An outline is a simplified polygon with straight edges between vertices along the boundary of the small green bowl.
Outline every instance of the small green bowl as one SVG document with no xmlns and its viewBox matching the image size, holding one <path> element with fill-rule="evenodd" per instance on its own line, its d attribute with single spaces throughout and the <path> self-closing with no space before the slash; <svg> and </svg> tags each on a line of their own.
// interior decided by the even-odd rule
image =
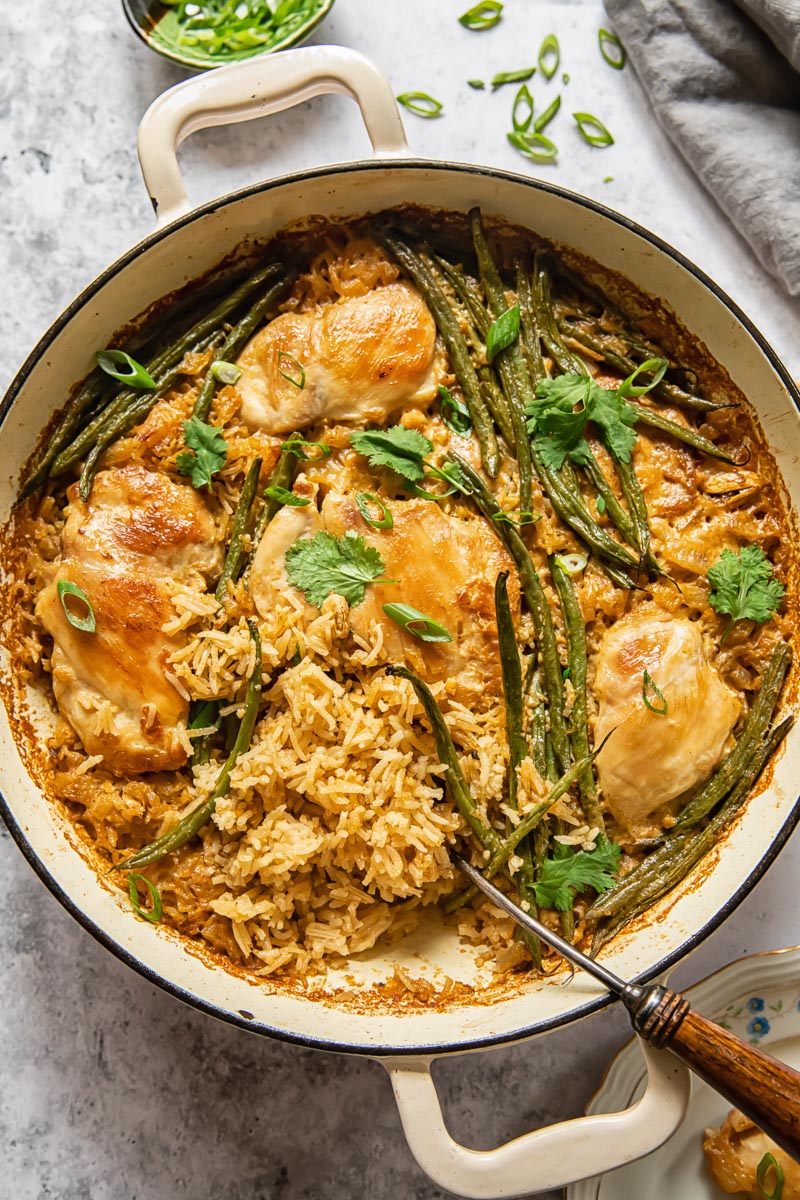
<svg viewBox="0 0 800 1200">
<path fill-rule="evenodd" d="M 177 40 L 178 29 L 175 8 L 164 4 L 159 0 L 122 0 L 124 13 L 135 33 L 153 50 L 161 55 L 190 69 L 205 70 L 254 57 L 259 54 L 270 53 L 300 44 L 306 39 L 330 11 L 336 0 L 319 0 L 310 15 L 299 24 L 291 26 L 286 34 L 277 38 L 273 43 L 258 48 L 211 56 L 191 47 L 182 45 Z"/>
</svg>

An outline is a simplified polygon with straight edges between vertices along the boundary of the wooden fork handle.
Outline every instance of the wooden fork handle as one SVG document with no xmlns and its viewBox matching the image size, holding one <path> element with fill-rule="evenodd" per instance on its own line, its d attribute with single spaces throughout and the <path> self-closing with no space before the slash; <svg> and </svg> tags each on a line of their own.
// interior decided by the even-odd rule
<svg viewBox="0 0 800 1200">
<path fill-rule="evenodd" d="M 777 1060 L 696 1012 L 682 996 L 658 985 L 647 988 L 636 1002 L 628 1005 L 636 1031 L 654 1047 L 667 1049 L 748 1117 L 794 1159 L 800 1161 L 800 1072 Z"/>
</svg>

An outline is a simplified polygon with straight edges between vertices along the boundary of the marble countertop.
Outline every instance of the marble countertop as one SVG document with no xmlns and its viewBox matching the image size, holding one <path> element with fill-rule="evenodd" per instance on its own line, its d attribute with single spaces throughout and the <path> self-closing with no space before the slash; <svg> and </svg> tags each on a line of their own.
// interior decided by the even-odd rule
<svg viewBox="0 0 800 1200">
<path fill-rule="evenodd" d="M 307 1051 L 245 1035 L 183 1006 L 124 967 L 79 928 L 31 873 L 4 829 L 0 828 L 0 1143 L 5 1155 L 0 1193 L 22 1200 L 116 1200 L 117 1196 L 204 1200 L 440 1200 L 445 1194 L 424 1177 L 405 1146 L 388 1079 L 374 1062 Z M 591 149 L 562 121 L 558 166 L 536 169 L 544 176 L 615 207 L 661 235 L 709 272 L 758 324 L 794 373 L 800 376 L 799 305 L 781 294 L 661 133 L 632 71 L 610 71 L 597 54 L 596 33 L 604 18 L 599 2 L 536 4 L 507 0 L 505 20 L 489 34 L 469 34 L 455 22 L 468 0 L 340 0 L 314 40 L 347 44 L 370 54 L 389 75 L 396 92 L 426 90 L 444 102 L 446 115 L 434 121 L 405 117 L 412 153 L 523 170 L 528 166 L 504 140 L 513 89 L 474 93 L 464 80 L 533 64 L 542 37 L 551 30 L 561 37 L 566 104 L 599 114 L 615 134 L 615 146 Z M 151 227 L 151 214 L 134 155 L 137 122 L 151 100 L 185 74 L 148 51 L 130 32 L 118 4 L 98 0 L 67 6 L 31 0 L 5 13 L 5 64 L 0 80 L 0 258 L 6 301 L 0 332 L 0 381 L 5 387 L 37 338 L 82 287 Z M 580 1114 L 628 1029 L 623 1014 L 609 1010 L 578 1026 L 514 1048 L 439 1062 L 436 1072 L 451 1133 L 470 1146 L 487 1147 L 541 1124 Z M 273 119 L 195 135 L 180 154 L 194 200 L 201 201 L 239 185 L 295 169 L 367 155 L 369 147 L 354 105 L 343 97 L 324 97 Z M 795 881 L 800 873 L 800 838 L 796 835 L 744 905 L 673 974 L 682 987 L 742 955 L 799 942 Z M 531 86 L 541 108 L 550 100 L 537 80 Z"/>
</svg>

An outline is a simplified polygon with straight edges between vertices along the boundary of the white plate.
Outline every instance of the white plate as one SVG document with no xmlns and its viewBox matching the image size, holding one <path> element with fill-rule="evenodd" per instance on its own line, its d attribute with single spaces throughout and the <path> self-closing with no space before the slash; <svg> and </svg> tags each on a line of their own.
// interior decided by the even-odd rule
<svg viewBox="0 0 800 1200">
<path fill-rule="evenodd" d="M 770 1054 L 800 1069 L 800 947 L 795 948 L 747 957 L 729 965 L 684 993 L 697 1010 L 713 1019 L 745 1040 L 768 1049 Z M 702 1152 L 703 1129 L 720 1124 L 732 1106 L 698 1078 L 692 1078 L 692 1098 L 682 1126 L 666 1144 L 649 1155 L 621 1169 L 571 1186 L 567 1191 L 567 1200 L 706 1200 L 725 1200 L 726 1195 L 714 1186 Z M 614 1112 L 626 1108 L 643 1088 L 644 1068 L 638 1041 L 634 1038 L 616 1056 L 600 1088 L 587 1107 L 587 1114 Z"/>
</svg>

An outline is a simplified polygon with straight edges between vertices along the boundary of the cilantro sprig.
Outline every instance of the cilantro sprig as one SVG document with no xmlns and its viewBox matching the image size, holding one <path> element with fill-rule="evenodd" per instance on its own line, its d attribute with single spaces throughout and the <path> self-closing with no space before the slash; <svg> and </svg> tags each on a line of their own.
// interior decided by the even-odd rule
<svg viewBox="0 0 800 1200">
<path fill-rule="evenodd" d="M 189 477 L 194 487 L 199 488 L 206 486 L 210 491 L 212 478 L 222 467 L 227 459 L 228 447 L 221 430 L 217 427 L 206 423 L 196 416 L 192 416 L 184 424 L 184 444 L 189 448 L 179 454 L 176 461 L 177 468 L 180 474 Z"/>
<path fill-rule="evenodd" d="M 621 850 L 619 846 L 600 834 L 593 851 L 575 850 L 559 843 L 555 843 L 553 855 L 544 859 L 540 878 L 534 885 L 536 900 L 541 907 L 565 912 L 572 908 L 575 893 L 590 888 L 602 893 L 611 887 L 618 869 Z"/>
<path fill-rule="evenodd" d="M 365 542 L 364 538 L 349 529 L 342 538 L 321 530 L 313 538 L 300 540 L 287 550 L 285 558 L 287 576 L 291 585 L 304 593 L 309 603 L 319 608 L 331 593 L 340 594 L 352 607 L 363 601 L 367 585 L 372 582 L 396 582 L 382 578 L 385 565 L 378 550 Z"/>
<path fill-rule="evenodd" d="M 431 478 L 443 481 L 448 485 L 448 495 L 457 490 L 466 495 L 471 494 L 456 464 L 451 462 L 441 469 L 428 462 L 426 458 L 433 450 L 433 443 L 419 432 L 397 424 L 385 430 L 373 429 L 353 432 L 350 436 L 350 443 L 358 452 L 366 457 L 371 466 L 392 471 L 406 482 L 407 490 L 426 499 L 440 499 L 444 496 L 433 496 L 419 485 L 424 481 Z"/>
<path fill-rule="evenodd" d="M 774 568 L 761 548 L 755 545 L 748 545 L 736 553 L 727 549 L 723 551 L 716 565 L 709 569 L 707 577 L 713 588 L 709 596 L 709 603 L 718 613 L 730 615 L 731 619 L 723 636 L 723 642 L 737 620 L 749 619 L 761 624 L 774 618 L 785 594 L 784 585 L 774 576 Z"/>
<path fill-rule="evenodd" d="M 604 389 L 587 376 L 568 373 L 552 379 L 543 379 L 537 386 L 535 399 L 526 407 L 527 427 L 546 466 L 553 470 L 560 470 L 566 458 L 579 465 L 587 465 L 590 455 L 590 449 L 584 433 L 590 420 L 602 429 L 605 443 L 611 454 L 623 463 L 629 463 L 637 436 L 632 428 L 639 416 L 617 390 Z"/>
</svg>

